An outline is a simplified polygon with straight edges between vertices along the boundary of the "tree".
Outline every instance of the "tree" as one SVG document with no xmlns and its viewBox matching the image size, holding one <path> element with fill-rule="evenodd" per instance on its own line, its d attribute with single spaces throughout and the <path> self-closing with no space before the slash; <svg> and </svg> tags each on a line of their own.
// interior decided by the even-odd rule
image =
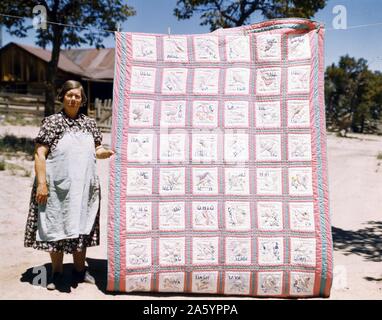
<svg viewBox="0 0 382 320">
<path fill-rule="evenodd" d="M 376 131 L 376 123 L 380 118 L 382 114 L 382 73 L 370 71 L 366 60 L 362 58 L 357 60 L 347 55 L 341 57 L 338 66 L 333 63 L 331 66 L 327 67 L 325 75 L 325 90 L 326 116 L 329 127 L 344 129 L 346 135 L 346 129 L 350 128 L 355 132 Z"/>
<path fill-rule="evenodd" d="M 370 115 L 374 122 L 379 122 L 381 118 L 382 120 L 382 73 L 379 71 L 375 71 L 374 74 L 374 84 L 372 85 L 374 93 L 373 97 L 374 96 L 372 104 L 370 108 Z"/>
<path fill-rule="evenodd" d="M 48 64 L 46 79 L 46 94 L 45 117 L 55 112 L 54 105 L 56 93 L 55 85 L 57 69 L 60 52 L 62 46 L 66 48 L 77 47 L 86 44 L 100 48 L 104 47 L 102 46 L 103 39 L 113 34 L 105 30 L 116 30 L 116 24 L 124 21 L 130 16 L 135 14 L 134 9 L 118 0 L 84 0 L 80 1 L 56 0 L 2 0 L 0 3 L 0 12 L 4 14 L 33 18 L 32 11 L 35 5 L 42 5 L 46 8 L 48 24 L 46 30 L 42 29 L 37 29 L 37 39 L 36 44 L 44 48 L 50 44 L 52 45 L 51 58 Z M 27 31 L 33 27 L 25 23 L 25 19 L 18 19 L 10 17 L 4 17 L 0 16 L 0 23 L 4 24 L 10 34 L 19 37 L 26 37 Z M 62 25 L 74 25 L 77 27 L 70 27 Z"/>
<path fill-rule="evenodd" d="M 218 0 L 177 0 L 177 6 L 174 10 L 174 15 L 180 20 L 188 19 L 192 17 L 195 12 L 201 14 L 201 25 L 209 25 L 211 31 L 220 28 L 237 27 L 248 23 L 251 16 L 256 12 L 261 13 L 264 17 L 269 19 L 274 18 L 292 17 L 311 18 L 320 9 L 325 7 L 327 0 L 240 0 L 236 1 Z"/>
</svg>

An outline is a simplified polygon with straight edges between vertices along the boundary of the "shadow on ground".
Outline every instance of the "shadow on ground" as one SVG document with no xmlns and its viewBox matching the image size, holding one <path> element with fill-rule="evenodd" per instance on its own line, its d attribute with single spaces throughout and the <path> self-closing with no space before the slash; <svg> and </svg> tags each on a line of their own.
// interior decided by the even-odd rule
<svg viewBox="0 0 382 320">
<path fill-rule="evenodd" d="M 367 276 L 369 277 L 364 277 L 365 280 L 369 281 L 382 282 L 382 276 L 381 278 L 377 278 L 371 277 Z"/>
<path fill-rule="evenodd" d="M 154 294 L 156 298 L 170 298 L 181 294 L 170 293 L 150 292 L 137 292 L 131 293 L 115 291 L 107 291 L 107 259 L 99 259 L 87 258 L 86 260 L 88 265 L 89 271 L 95 279 L 98 290 L 102 292 L 103 294 L 112 296 L 125 295 L 129 295 L 152 298 Z M 20 282 L 27 282 L 33 286 L 46 287 L 46 279 L 51 273 L 51 263 L 46 264 L 29 268 L 21 275 Z M 78 286 L 78 283 L 72 281 L 72 277 L 73 263 L 68 263 L 63 265 L 64 280 L 61 285 L 57 289 L 58 291 L 64 293 L 69 293 Z M 193 294 L 187 294 L 188 297 L 202 297 L 205 295 Z M 214 297 L 215 295 L 208 295 L 208 297 Z M 215 297 L 222 297 L 217 295 Z"/>
<path fill-rule="evenodd" d="M 370 221 L 366 223 L 366 227 L 355 231 L 351 230 L 344 230 L 336 227 L 332 227 L 333 240 L 334 244 L 334 249 L 341 252 L 346 255 L 355 254 L 360 256 L 369 261 L 378 262 L 382 262 L 382 221 Z M 97 289 L 106 295 L 119 295 L 128 293 L 115 292 L 107 291 L 107 259 L 97 259 L 87 258 L 90 273 L 95 277 Z M 36 286 L 46 286 L 46 282 L 44 282 L 44 275 L 49 276 L 51 272 L 51 263 L 44 264 L 46 265 L 32 267 L 26 270 L 21 276 L 20 281 L 29 283 Z M 64 280 L 62 284 L 58 289 L 61 292 L 70 293 L 72 289 L 77 287 L 78 283 L 74 283 L 71 276 L 73 268 L 73 263 L 64 264 Z M 177 294 L 170 294 L 156 292 L 155 295 L 157 298 L 164 297 L 171 297 Z M 151 297 L 153 293 L 142 293 L 134 292 L 134 296 Z M 374 281 L 381 282 L 382 278 L 364 277 L 368 281 Z M 190 297 L 203 297 L 202 295 L 192 294 L 186 294 Z M 209 298 L 215 295 L 208 295 Z"/>
<path fill-rule="evenodd" d="M 51 273 L 51 263 L 46 263 L 48 264 L 32 267 L 27 269 L 21 276 L 20 281 L 23 282 L 27 282 L 34 286 L 38 287 L 43 286 L 41 287 L 46 287 L 48 277 Z M 60 292 L 67 293 L 71 293 L 71 288 L 76 284 L 72 283 L 71 276 L 72 268 L 73 264 L 63 264 L 63 274 L 64 272 L 63 282 L 56 288 Z"/>
<path fill-rule="evenodd" d="M 332 227 L 333 240 L 334 244 L 334 250 L 341 251 L 346 255 L 355 254 L 360 256 L 369 261 L 378 262 L 382 262 L 382 221 L 370 221 L 366 223 L 366 227 L 355 231 L 351 230 L 344 230 L 336 227 Z"/>
<path fill-rule="evenodd" d="M 112 296 L 121 295 L 131 295 L 143 297 L 147 297 L 152 298 L 154 294 L 156 298 L 163 298 L 167 297 L 170 298 L 176 296 L 184 296 L 186 295 L 182 293 L 176 294 L 177 293 L 150 292 L 144 293 L 146 292 L 138 292 L 130 293 L 122 292 L 114 291 L 116 292 L 107 291 L 107 260 L 102 259 L 98 259 L 86 258 L 91 274 L 95 277 L 97 288 L 106 295 L 114 295 Z M 192 298 L 203 297 L 210 297 L 208 298 L 216 297 L 221 298 L 221 295 L 207 295 L 187 293 L 186 296 Z"/>
</svg>

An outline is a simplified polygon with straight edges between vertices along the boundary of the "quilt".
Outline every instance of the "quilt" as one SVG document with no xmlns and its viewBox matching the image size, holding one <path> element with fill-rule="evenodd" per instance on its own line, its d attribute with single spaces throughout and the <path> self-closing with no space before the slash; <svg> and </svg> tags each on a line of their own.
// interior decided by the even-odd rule
<svg viewBox="0 0 382 320">
<path fill-rule="evenodd" d="M 178 294 L 188 293 L 269 297 L 329 297 L 332 280 L 332 240 L 329 208 L 324 97 L 324 26 L 308 19 L 292 19 L 271 20 L 237 28 L 221 29 L 205 34 L 182 35 L 117 32 L 116 37 L 112 119 L 112 147 L 117 153 L 110 161 L 108 204 L 108 279 L 107 290 L 125 292 L 164 292 Z"/>
</svg>

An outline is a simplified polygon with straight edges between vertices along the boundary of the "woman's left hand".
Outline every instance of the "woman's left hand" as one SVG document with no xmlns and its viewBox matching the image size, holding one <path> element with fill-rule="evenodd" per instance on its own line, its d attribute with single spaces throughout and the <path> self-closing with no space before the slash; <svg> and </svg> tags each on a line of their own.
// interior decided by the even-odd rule
<svg viewBox="0 0 382 320">
<path fill-rule="evenodd" d="M 105 159 L 110 157 L 116 153 L 114 151 L 110 149 L 106 149 L 102 147 L 96 150 L 96 158 L 99 159 Z"/>
</svg>

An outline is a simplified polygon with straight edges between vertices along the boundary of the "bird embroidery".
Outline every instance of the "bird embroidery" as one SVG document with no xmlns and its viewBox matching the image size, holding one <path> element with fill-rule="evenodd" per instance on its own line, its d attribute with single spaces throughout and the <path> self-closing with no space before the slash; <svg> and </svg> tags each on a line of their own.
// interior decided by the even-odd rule
<svg viewBox="0 0 382 320">
<path fill-rule="evenodd" d="M 274 39 L 266 39 L 266 41 L 263 48 L 264 52 L 267 52 L 271 50 L 277 42 L 277 40 L 273 38 Z"/>
<path fill-rule="evenodd" d="M 176 190 L 176 189 L 180 184 L 179 182 L 180 178 L 180 174 L 170 173 L 164 176 L 164 186 L 161 188 L 166 191 Z"/>
<path fill-rule="evenodd" d="M 198 44 L 198 48 L 202 54 L 203 52 L 205 57 L 206 55 L 207 57 L 205 58 L 208 58 L 217 59 L 216 50 L 215 52 L 214 47 L 216 44 L 212 41 L 208 39 L 201 39 L 199 43 Z"/>
<path fill-rule="evenodd" d="M 181 81 L 180 76 L 174 73 L 169 73 L 167 77 L 165 79 L 165 85 L 169 91 L 181 91 L 181 89 L 180 85 Z"/>
<path fill-rule="evenodd" d="M 146 57 L 151 55 L 154 54 L 153 46 L 149 43 L 144 41 L 141 41 L 138 46 L 138 50 L 139 54 L 137 54 L 141 57 Z"/>
<path fill-rule="evenodd" d="M 210 191 L 212 190 L 212 188 L 214 180 L 213 176 L 208 172 L 206 172 L 198 176 L 197 174 L 197 177 L 198 181 L 196 185 L 197 185 L 198 190 L 201 190 L 199 191 L 206 189 Z"/>
<path fill-rule="evenodd" d="M 300 191 L 304 191 L 308 189 L 308 176 L 306 175 L 296 174 L 296 175 L 291 177 L 291 184 L 293 188 Z"/>
<path fill-rule="evenodd" d="M 261 285 L 261 289 L 266 293 L 275 293 L 279 291 L 279 286 L 277 280 L 277 278 L 272 275 L 266 275 Z"/>
</svg>

